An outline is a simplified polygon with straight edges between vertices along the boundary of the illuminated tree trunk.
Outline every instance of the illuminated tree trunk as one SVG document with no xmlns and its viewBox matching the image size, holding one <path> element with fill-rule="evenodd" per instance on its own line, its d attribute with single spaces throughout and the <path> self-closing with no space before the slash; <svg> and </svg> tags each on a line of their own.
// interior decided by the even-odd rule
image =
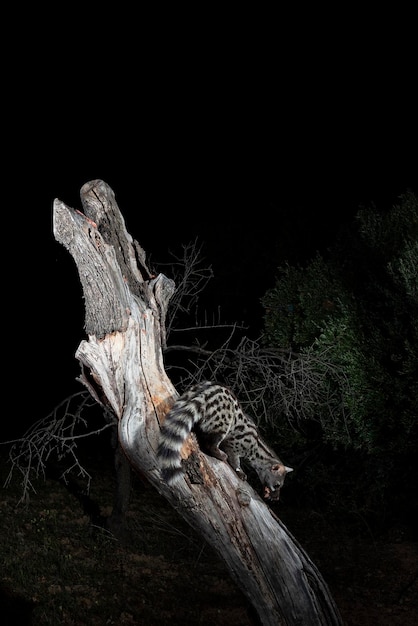
<svg viewBox="0 0 418 626">
<path fill-rule="evenodd" d="M 341 619 L 325 582 L 316 567 L 273 512 L 248 483 L 242 482 L 228 464 L 200 453 L 193 437 L 184 445 L 183 456 L 188 458 L 186 478 L 171 488 L 161 481 L 156 454 L 160 426 L 178 394 L 164 369 L 165 319 L 168 304 L 174 289 L 173 281 L 162 274 L 153 277 L 147 268 L 144 250 L 127 232 L 113 192 L 104 181 L 93 180 L 81 188 L 82 213 L 55 199 L 53 211 L 55 238 L 69 250 L 77 266 L 85 301 L 85 327 L 87 339 L 80 342 L 76 355 L 81 367 L 80 380 L 101 406 L 110 407 L 119 420 L 119 442 L 131 465 L 143 475 L 205 539 L 225 561 L 234 580 L 248 598 L 264 626 L 291 625 L 341 625 Z"/>
</svg>

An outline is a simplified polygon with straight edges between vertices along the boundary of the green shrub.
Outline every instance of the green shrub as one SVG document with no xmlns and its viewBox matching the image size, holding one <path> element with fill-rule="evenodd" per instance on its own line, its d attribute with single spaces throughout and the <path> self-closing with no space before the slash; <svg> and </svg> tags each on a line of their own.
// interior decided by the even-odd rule
<svg viewBox="0 0 418 626">
<path fill-rule="evenodd" d="M 294 423 L 308 446 L 313 431 L 314 438 L 334 450 L 343 450 L 367 459 L 368 468 L 376 461 L 375 477 L 385 489 L 397 484 L 394 468 L 409 462 L 417 448 L 418 426 L 418 200 L 410 191 L 400 198 L 400 204 L 385 212 L 378 212 L 376 208 L 360 209 L 353 224 L 328 252 L 327 258 L 317 255 L 303 267 L 286 264 L 279 268 L 276 285 L 263 296 L 265 345 L 289 352 L 290 359 L 298 359 L 300 375 L 293 379 L 295 395 L 303 394 L 310 399 L 304 419 L 318 423 L 314 431 L 298 421 Z M 369 480 L 366 488 L 381 493 Z M 281 426 L 283 418 L 277 418 L 277 429 Z"/>
</svg>

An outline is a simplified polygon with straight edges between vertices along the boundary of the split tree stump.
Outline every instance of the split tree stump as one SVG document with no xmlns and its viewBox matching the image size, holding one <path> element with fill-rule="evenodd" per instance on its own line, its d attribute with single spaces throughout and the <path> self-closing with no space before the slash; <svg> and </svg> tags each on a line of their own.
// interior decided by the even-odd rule
<svg viewBox="0 0 418 626">
<path fill-rule="evenodd" d="M 82 285 L 85 304 L 85 330 L 88 338 L 80 343 L 76 355 L 81 367 L 80 380 L 101 406 L 111 408 L 119 422 L 119 442 L 130 462 L 212 546 L 225 561 L 231 576 L 250 601 L 264 626 L 338 626 L 342 624 L 338 610 L 320 573 L 308 556 L 274 513 L 249 484 L 241 481 L 229 465 L 200 452 L 194 438 L 190 437 L 182 452 L 189 469 L 184 480 L 170 488 L 161 479 L 156 454 L 160 426 L 178 394 L 164 369 L 165 319 L 168 304 L 175 287 L 174 282 L 162 274 L 153 277 L 147 268 L 145 252 L 127 231 L 112 189 L 102 180 L 94 180 L 81 187 L 82 213 L 55 199 L 53 209 L 54 236 L 74 258 Z"/>
</svg>

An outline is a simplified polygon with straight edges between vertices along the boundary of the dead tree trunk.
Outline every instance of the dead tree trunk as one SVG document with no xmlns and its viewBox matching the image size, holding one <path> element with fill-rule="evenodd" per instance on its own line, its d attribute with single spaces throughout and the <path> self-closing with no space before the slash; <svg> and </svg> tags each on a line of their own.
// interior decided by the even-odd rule
<svg viewBox="0 0 418 626">
<path fill-rule="evenodd" d="M 229 568 L 231 576 L 249 599 L 264 626 L 291 625 L 341 625 L 341 619 L 324 579 L 307 555 L 268 506 L 248 484 L 242 482 L 228 464 L 201 453 L 192 436 L 182 452 L 192 470 L 177 486 L 169 487 L 161 480 L 156 454 L 160 425 L 177 395 L 164 369 L 163 350 L 165 343 L 165 314 L 175 284 L 164 275 L 152 276 L 147 269 L 144 250 L 128 233 L 113 192 L 104 181 L 93 180 L 81 188 L 81 200 L 84 214 L 55 199 L 53 211 L 55 238 L 69 250 L 77 266 L 85 301 L 85 328 L 88 339 L 81 342 L 76 354 L 81 366 L 80 380 L 99 403 L 112 409 L 119 421 L 119 441 L 131 463 L 217 551 Z"/>
</svg>

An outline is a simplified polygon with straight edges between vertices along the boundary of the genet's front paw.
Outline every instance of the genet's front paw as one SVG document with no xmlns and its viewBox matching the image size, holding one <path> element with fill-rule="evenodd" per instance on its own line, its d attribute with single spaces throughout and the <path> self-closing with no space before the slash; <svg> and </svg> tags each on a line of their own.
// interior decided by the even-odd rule
<svg viewBox="0 0 418 626">
<path fill-rule="evenodd" d="M 269 487 L 265 486 L 264 487 L 264 491 L 263 495 L 264 499 L 274 501 L 278 501 L 280 497 L 280 489 L 277 489 L 272 491 Z"/>
<path fill-rule="evenodd" d="M 244 473 L 240 467 L 238 467 L 237 469 L 236 467 L 236 472 L 241 480 L 245 481 L 247 478 L 246 474 Z"/>
</svg>

